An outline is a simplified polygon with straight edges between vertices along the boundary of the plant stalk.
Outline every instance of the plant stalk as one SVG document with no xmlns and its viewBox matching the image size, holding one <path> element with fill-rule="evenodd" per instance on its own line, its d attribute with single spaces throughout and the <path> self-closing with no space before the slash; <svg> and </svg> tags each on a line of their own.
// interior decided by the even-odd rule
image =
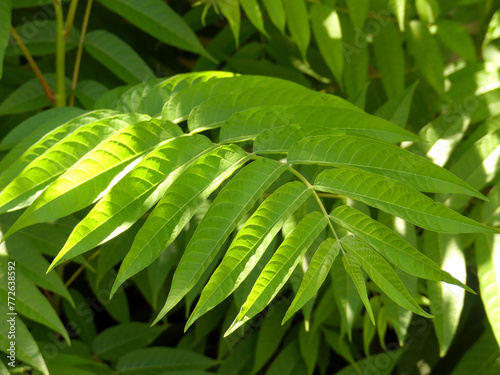
<svg viewBox="0 0 500 375">
<path fill-rule="evenodd" d="M 44 90 L 46 96 L 53 105 L 55 101 L 55 96 L 53 92 L 45 79 L 38 66 L 34 59 L 19 35 L 13 26 L 11 24 L 10 31 L 12 35 L 19 47 L 22 51 L 30 66 L 34 72 L 41 84 Z"/>
<path fill-rule="evenodd" d="M 56 43 L 56 92 L 55 107 L 64 107 L 66 104 L 65 69 L 65 49 L 66 37 L 64 25 L 64 17 L 62 5 L 61 0 L 53 0 L 56 13 L 57 30 Z"/>
<path fill-rule="evenodd" d="M 66 19 L 65 33 L 66 37 L 68 36 L 73 26 L 75 16 L 78 3 L 78 0 L 71 0 L 70 6 L 68 12 Z"/>
<path fill-rule="evenodd" d="M 77 85 L 80 67 L 83 50 L 83 44 L 84 42 L 89 20 L 92 7 L 93 0 L 88 0 L 87 3 L 81 30 L 79 44 L 78 43 L 77 53 L 73 74 L 71 86 L 71 94 L 69 102 L 69 106 L 74 106 L 75 94 L 76 87 Z"/>
</svg>

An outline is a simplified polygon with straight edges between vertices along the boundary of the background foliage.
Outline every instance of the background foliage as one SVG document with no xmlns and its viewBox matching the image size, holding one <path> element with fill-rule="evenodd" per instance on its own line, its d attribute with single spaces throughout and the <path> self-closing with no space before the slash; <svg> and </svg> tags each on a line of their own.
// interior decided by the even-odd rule
<svg viewBox="0 0 500 375">
<path fill-rule="evenodd" d="M 497 374 L 500 367 L 500 238 L 498 231 L 500 220 L 500 13 L 498 0 L 344 0 L 206 0 L 202 1 L 122 0 L 0 0 L 0 122 L 0 188 L 0 225 L 4 238 L 0 249 L 2 306 L 8 306 L 8 261 L 16 261 L 17 367 L 13 370 L 2 355 L 0 373 L 61 374 L 371 374 Z M 0 350 L 8 352 L 8 325 L 1 319 Z"/>
</svg>

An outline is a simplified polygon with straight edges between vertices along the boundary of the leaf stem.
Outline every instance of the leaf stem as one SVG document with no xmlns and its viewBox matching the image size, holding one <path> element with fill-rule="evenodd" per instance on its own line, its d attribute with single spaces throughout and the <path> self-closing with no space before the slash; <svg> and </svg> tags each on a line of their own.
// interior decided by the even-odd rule
<svg viewBox="0 0 500 375">
<path fill-rule="evenodd" d="M 55 105 L 57 107 L 64 107 L 66 104 L 65 70 L 65 48 L 66 38 L 64 26 L 64 17 L 62 5 L 61 0 L 53 0 L 56 13 L 57 28 L 56 43 L 56 87 L 57 85 Z"/>
<path fill-rule="evenodd" d="M 321 210 L 324 215 L 328 220 L 328 224 L 336 240 L 340 239 L 339 238 L 332 224 L 329 216 L 323 203 L 318 195 L 318 194 L 314 189 L 313 185 L 299 172 L 297 170 L 290 166 L 288 166 L 288 170 L 302 181 L 307 187 L 312 189 L 313 194 Z"/>
<path fill-rule="evenodd" d="M 75 16 L 78 3 L 78 0 L 71 0 L 70 6 L 68 12 L 66 19 L 65 33 L 66 37 L 69 35 L 73 26 Z"/>
<path fill-rule="evenodd" d="M 85 268 L 85 265 L 81 265 L 73 274 L 67 281 L 65 284 L 65 287 L 68 288 L 76 279 Z M 101 252 L 100 249 L 98 249 L 88 258 L 87 259 L 88 262 L 90 262 L 97 257 L 100 253 Z"/>
<path fill-rule="evenodd" d="M 12 35 L 19 47 L 22 51 L 30 66 L 34 72 L 41 84 L 44 90 L 46 96 L 53 105 L 55 101 L 55 96 L 53 92 L 45 79 L 38 66 L 34 59 L 19 35 L 13 26 L 11 24 L 10 31 Z"/>
<path fill-rule="evenodd" d="M 71 94 L 69 102 L 69 106 L 74 106 L 75 94 L 76 87 L 77 85 L 80 67 L 83 50 L 83 44 L 84 42 L 89 20 L 92 7 L 93 0 L 88 0 L 87 3 L 81 30 L 80 39 L 79 41 L 73 74 L 71 86 Z"/>
</svg>

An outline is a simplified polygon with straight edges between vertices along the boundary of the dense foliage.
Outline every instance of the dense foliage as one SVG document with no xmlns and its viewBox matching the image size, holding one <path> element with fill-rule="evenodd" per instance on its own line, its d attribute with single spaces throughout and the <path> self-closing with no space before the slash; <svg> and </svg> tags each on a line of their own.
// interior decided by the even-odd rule
<svg viewBox="0 0 500 375">
<path fill-rule="evenodd" d="M 500 372 L 500 7 L 499 0 L 203 0 L 198 2 L 151 0 L 0 0 L 0 173 L 0 293 L 4 317 L 0 326 L 0 374 L 25 373 L 60 375 L 114 374 L 240 375 L 259 374 L 496 374 Z"/>
</svg>

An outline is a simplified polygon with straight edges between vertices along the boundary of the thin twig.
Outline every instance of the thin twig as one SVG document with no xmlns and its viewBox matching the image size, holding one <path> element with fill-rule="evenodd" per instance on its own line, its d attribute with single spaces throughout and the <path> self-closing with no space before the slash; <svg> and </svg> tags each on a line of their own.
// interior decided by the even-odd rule
<svg viewBox="0 0 500 375">
<path fill-rule="evenodd" d="M 64 15 L 61 0 L 53 0 L 56 13 L 57 30 L 56 41 L 56 87 L 57 85 L 55 107 L 64 107 L 66 104 L 66 93 L 65 70 L 65 50 L 66 38 L 64 26 Z"/>
<path fill-rule="evenodd" d="M 70 6 L 68 12 L 66 20 L 65 32 L 66 38 L 69 34 L 73 26 L 75 16 L 78 3 L 78 0 L 71 0 Z"/>
<path fill-rule="evenodd" d="M 85 268 L 85 265 L 81 265 L 73 274 L 67 281 L 65 284 L 65 287 L 68 288 L 76 279 Z M 97 257 L 100 253 L 100 249 L 97 249 L 88 259 L 87 257 L 87 262 L 90 262 Z"/>
<path fill-rule="evenodd" d="M 30 66 L 34 72 L 41 84 L 44 90 L 46 96 L 53 105 L 55 101 L 55 96 L 53 92 L 45 79 L 38 66 L 34 59 L 19 35 L 13 26 L 11 24 L 10 31 L 12 35 L 19 47 L 22 51 Z"/>
<path fill-rule="evenodd" d="M 69 102 L 69 106 L 74 106 L 75 96 L 75 92 L 78 80 L 79 73 L 81 61 L 83 50 L 83 46 L 90 16 L 93 0 L 88 0 L 84 16 L 77 52 L 73 74 L 72 82 L 71 87 L 71 94 Z"/>
</svg>

